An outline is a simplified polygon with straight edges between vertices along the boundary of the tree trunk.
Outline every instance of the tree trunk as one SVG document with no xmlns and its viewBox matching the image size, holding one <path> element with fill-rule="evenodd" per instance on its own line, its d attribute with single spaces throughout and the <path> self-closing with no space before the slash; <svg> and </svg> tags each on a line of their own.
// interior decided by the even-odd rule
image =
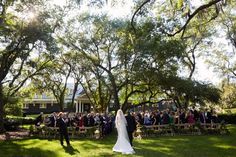
<svg viewBox="0 0 236 157">
<path fill-rule="evenodd" d="M 180 102 L 178 97 L 177 96 L 173 98 L 174 101 L 177 106 L 177 108 L 181 109 L 182 107 L 182 106 Z"/>
<path fill-rule="evenodd" d="M 60 111 L 63 112 L 64 110 L 64 96 L 60 96 L 59 100 L 58 104 L 59 102 Z"/>
<path fill-rule="evenodd" d="M 102 84 L 100 80 L 98 80 L 98 92 L 99 96 L 98 99 L 100 100 L 97 102 L 101 104 L 101 111 L 104 112 L 105 112 L 104 107 L 104 99 L 102 95 Z"/>
<path fill-rule="evenodd" d="M 185 100 L 184 105 L 185 109 L 187 109 L 189 105 L 189 100 L 190 102 L 189 97 L 187 94 L 184 99 Z"/>
<path fill-rule="evenodd" d="M 112 74 L 110 72 L 109 75 L 112 87 L 112 92 L 114 93 L 112 93 L 114 101 L 114 108 L 116 112 L 119 108 L 120 110 L 120 106 L 118 92 L 118 88 L 116 84 L 115 80 Z"/>
<path fill-rule="evenodd" d="M 79 82 L 79 80 L 75 80 L 77 81 L 75 82 L 73 91 L 72 100 L 71 102 L 74 108 L 74 102 L 76 93 L 78 88 Z"/>
<path fill-rule="evenodd" d="M 1 104 L 0 107 L 0 133 L 1 133 L 5 132 L 4 123 L 3 124 L 4 120 L 3 107 L 3 105 Z M 3 103 L 1 102 L 0 102 L 0 103 Z"/>
<path fill-rule="evenodd" d="M 4 120 L 4 104 L 5 106 L 3 91 L 2 85 L 0 85 L 0 133 L 1 133 L 5 132 L 4 123 L 3 124 Z"/>
</svg>

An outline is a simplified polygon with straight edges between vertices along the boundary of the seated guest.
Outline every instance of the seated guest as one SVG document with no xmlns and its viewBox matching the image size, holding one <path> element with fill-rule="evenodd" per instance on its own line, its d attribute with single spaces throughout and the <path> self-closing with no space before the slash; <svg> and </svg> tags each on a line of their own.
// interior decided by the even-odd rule
<svg viewBox="0 0 236 157">
<path fill-rule="evenodd" d="M 175 113 L 174 118 L 174 122 L 175 124 L 179 124 L 180 122 L 180 112 L 178 108 L 177 111 Z"/>
<path fill-rule="evenodd" d="M 84 127 L 84 117 L 81 113 L 80 115 L 79 120 L 79 127 Z"/>
<path fill-rule="evenodd" d="M 50 121 L 50 117 L 46 116 L 45 115 L 44 122 L 43 120 L 44 125 L 49 127 L 51 122 Z"/>
<path fill-rule="evenodd" d="M 39 116 L 35 119 L 35 126 L 40 126 L 43 121 L 43 112 L 41 112 Z"/>
<path fill-rule="evenodd" d="M 95 125 L 99 125 L 100 123 L 100 119 L 99 115 L 100 117 L 99 113 L 96 113 L 95 118 L 94 116 L 95 124 Z"/>
<path fill-rule="evenodd" d="M 194 106 L 193 111 L 195 122 L 199 121 L 199 113 L 195 107 Z"/>
<path fill-rule="evenodd" d="M 169 124 L 174 124 L 175 122 L 175 112 L 170 112 L 169 117 Z"/>
<path fill-rule="evenodd" d="M 190 111 L 189 110 L 187 116 L 186 120 L 187 118 L 187 123 L 191 123 L 191 124 L 195 123 L 195 121 L 193 113 Z"/>
<path fill-rule="evenodd" d="M 139 113 L 136 115 L 140 118 L 138 118 L 138 122 L 140 125 L 144 125 L 144 113 L 142 112 L 143 113 Z"/>
<path fill-rule="evenodd" d="M 151 125 L 151 123 L 149 115 L 146 113 L 145 112 L 144 119 L 144 125 Z"/>
<path fill-rule="evenodd" d="M 68 126 L 71 127 L 76 126 L 75 123 L 75 117 L 74 113 L 69 113 L 68 116 Z"/>
<path fill-rule="evenodd" d="M 211 119 L 212 117 L 212 122 L 215 123 L 219 123 L 221 121 L 219 121 L 217 113 L 214 111 L 213 112 L 212 116 Z"/>
<path fill-rule="evenodd" d="M 204 111 L 200 111 L 199 118 L 201 123 L 206 123 L 206 119 Z"/>
<path fill-rule="evenodd" d="M 88 126 L 94 126 L 95 121 L 93 116 L 92 113 L 90 114 L 88 114 Z"/>
<path fill-rule="evenodd" d="M 186 123 L 186 113 L 184 109 L 181 109 L 181 112 L 179 117 L 180 123 Z"/>
<path fill-rule="evenodd" d="M 211 111 L 207 111 L 206 114 L 206 123 L 211 123 L 212 121 L 212 109 Z"/>
<path fill-rule="evenodd" d="M 153 112 L 150 114 L 150 119 L 149 117 L 151 125 L 155 125 L 156 123 L 156 118 Z"/>
<path fill-rule="evenodd" d="M 52 112 L 54 113 L 49 117 L 50 119 L 50 125 L 48 126 L 52 127 L 56 127 L 57 117 L 57 116 L 56 112 Z"/>
<path fill-rule="evenodd" d="M 86 128 L 88 125 L 88 120 L 87 113 L 84 113 L 83 118 L 83 123 Z"/>
<path fill-rule="evenodd" d="M 161 120 L 160 111 L 157 111 L 155 114 L 156 120 L 156 124 L 154 125 L 160 125 L 161 124 Z"/>
<path fill-rule="evenodd" d="M 169 124 L 170 119 L 168 114 L 167 111 L 165 111 L 164 109 L 163 114 L 162 120 L 163 124 Z"/>
</svg>

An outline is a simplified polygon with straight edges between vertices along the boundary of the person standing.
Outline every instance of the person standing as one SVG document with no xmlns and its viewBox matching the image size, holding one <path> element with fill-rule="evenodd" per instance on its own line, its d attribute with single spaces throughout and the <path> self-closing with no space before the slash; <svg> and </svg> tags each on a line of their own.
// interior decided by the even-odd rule
<svg viewBox="0 0 236 157">
<path fill-rule="evenodd" d="M 65 138 L 67 145 L 68 146 L 70 146 L 69 137 L 67 129 L 67 120 L 65 118 L 65 114 L 61 112 L 59 114 L 59 118 L 57 122 L 58 126 L 59 126 L 60 140 L 61 145 L 63 146 L 63 139 Z"/>
<path fill-rule="evenodd" d="M 48 126 L 52 127 L 56 127 L 57 117 L 56 112 L 52 112 L 54 113 L 50 116 L 50 125 Z"/>
<path fill-rule="evenodd" d="M 115 120 L 115 124 L 117 129 L 118 137 L 116 142 L 113 148 L 113 151 L 117 152 L 121 152 L 123 154 L 131 154 L 135 153 L 134 150 L 131 145 L 129 139 L 126 126 L 127 126 L 127 121 L 124 115 L 122 110 L 120 108 L 117 112 L 117 114 Z"/>
<path fill-rule="evenodd" d="M 133 133 L 136 129 L 136 123 L 135 119 L 130 113 L 129 111 L 127 114 L 127 116 L 125 116 L 127 123 L 127 129 L 129 140 L 132 147 L 133 145 Z"/>
</svg>

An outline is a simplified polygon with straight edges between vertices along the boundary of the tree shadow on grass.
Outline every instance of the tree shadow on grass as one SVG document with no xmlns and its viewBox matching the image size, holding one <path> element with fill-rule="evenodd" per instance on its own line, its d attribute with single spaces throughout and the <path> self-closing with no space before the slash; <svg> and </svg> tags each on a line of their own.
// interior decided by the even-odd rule
<svg viewBox="0 0 236 157">
<path fill-rule="evenodd" d="M 5 157 L 50 157 L 54 156 L 56 157 L 58 155 L 54 152 L 49 150 L 45 150 L 38 148 L 33 148 L 35 147 L 29 148 L 25 148 L 24 145 L 20 145 L 11 141 L 0 142 L 0 154 L 4 156 Z"/>
<path fill-rule="evenodd" d="M 140 141 L 136 143 L 138 149 L 136 149 L 137 154 L 144 156 L 153 157 L 151 156 L 168 157 L 195 157 L 199 156 L 212 157 L 234 157 L 236 153 L 236 147 L 234 148 L 232 144 L 234 143 L 230 139 L 234 137 L 234 136 L 229 137 L 228 135 L 227 140 L 225 136 L 212 136 L 208 135 L 210 136 L 185 136 L 167 137 L 163 137 L 150 139 L 146 139 L 146 141 Z"/>
</svg>

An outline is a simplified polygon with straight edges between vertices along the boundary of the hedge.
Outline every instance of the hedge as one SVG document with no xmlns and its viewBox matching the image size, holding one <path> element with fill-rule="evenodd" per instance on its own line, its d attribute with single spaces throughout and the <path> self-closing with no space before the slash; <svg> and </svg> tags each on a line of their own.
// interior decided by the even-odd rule
<svg viewBox="0 0 236 157">
<path fill-rule="evenodd" d="M 12 119 L 5 118 L 4 121 L 4 128 L 8 131 L 13 131 L 18 129 L 21 123 L 19 121 Z"/>
<path fill-rule="evenodd" d="M 223 120 L 228 124 L 236 124 L 236 114 L 222 114 L 218 115 L 218 118 L 222 121 Z"/>
<path fill-rule="evenodd" d="M 34 124 L 35 120 L 34 118 L 26 117 L 9 116 L 8 116 L 5 118 L 4 119 L 4 126 L 7 131 L 10 131 L 19 129 L 20 124 L 21 125 L 25 125 L 26 124 L 30 125 Z"/>
</svg>

